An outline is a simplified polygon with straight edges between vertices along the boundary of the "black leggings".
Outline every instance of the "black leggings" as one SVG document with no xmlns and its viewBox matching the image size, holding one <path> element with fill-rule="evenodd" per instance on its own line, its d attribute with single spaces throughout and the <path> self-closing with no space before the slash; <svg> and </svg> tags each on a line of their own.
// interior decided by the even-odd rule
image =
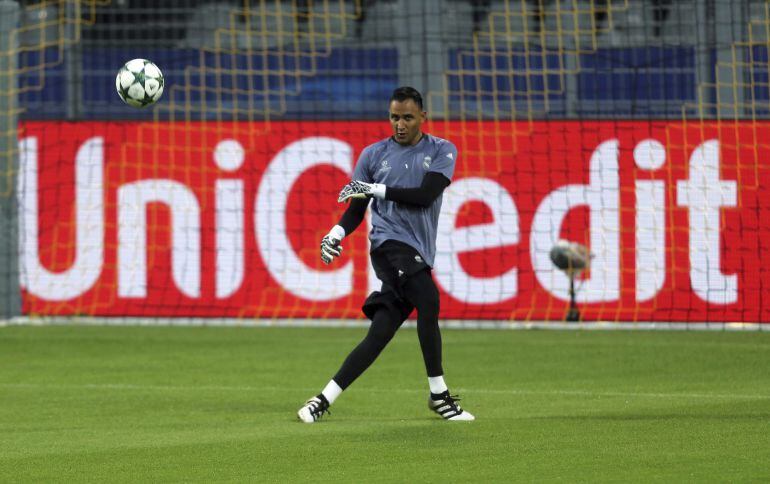
<svg viewBox="0 0 770 484">
<path fill-rule="evenodd" d="M 417 332 L 428 377 L 443 376 L 442 359 L 442 347 L 440 331 L 438 323 L 439 307 L 439 292 L 428 270 L 424 269 L 414 274 L 403 283 L 403 296 L 417 309 Z M 404 320 L 398 311 L 387 305 L 381 305 L 375 313 L 367 335 L 350 353 L 333 379 L 342 389 L 346 388 L 370 366 L 393 337 Z"/>
</svg>

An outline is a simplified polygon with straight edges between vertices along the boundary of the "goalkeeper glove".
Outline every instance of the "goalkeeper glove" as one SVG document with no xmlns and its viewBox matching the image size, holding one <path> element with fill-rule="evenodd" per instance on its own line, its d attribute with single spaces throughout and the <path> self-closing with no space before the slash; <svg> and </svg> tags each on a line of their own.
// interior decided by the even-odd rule
<svg viewBox="0 0 770 484">
<path fill-rule="evenodd" d="M 374 183 L 374 184 L 353 180 L 343 187 L 338 198 L 338 203 L 346 201 L 352 198 L 369 198 L 374 197 L 380 199 L 385 199 L 386 185 Z"/>
<path fill-rule="evenodd" d="M 335 225 L 326 236 L 324 236 L 321 242 L 321 259 L 327 265 L 331 263 L 335 257 L 339 257 L 341 255 L 342 247 L 340 244 L 341 240 L 345 237 L 345 229 L 338 225 Z"/>
</svg>

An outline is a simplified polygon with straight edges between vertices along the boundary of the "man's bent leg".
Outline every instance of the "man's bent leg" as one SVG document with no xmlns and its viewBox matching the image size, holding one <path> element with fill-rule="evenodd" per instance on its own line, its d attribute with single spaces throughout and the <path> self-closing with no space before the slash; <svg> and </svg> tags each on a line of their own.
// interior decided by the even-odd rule
<svg viewBox="0 0 770 484">
<path fill-rule="evenodd" d="M 366 336 L 351 352 L 347 357 L 337 373 L 320 394 L 308 400 L 298 412 L 298 418 L 305 423 L 313 423 L 322 417 L 340 394 L 371 365 L 392 338 L 404 319 L 398 316 L 398 312 L 386 305 L 372 304 L 365 306 L 365 313 L 372 316 L 372 323 Z M 379 296 L 378 292 L 372 296 Z"/>
<path fill-rule="evenodd" d="M 392 338 L 402 322 L 395 313 L 383 305 L 374 315 L 369 331 L 365 337 L 350 353 L 333 379 L 344 391 L 356 379 L 372 364 Z"/>
</svg>

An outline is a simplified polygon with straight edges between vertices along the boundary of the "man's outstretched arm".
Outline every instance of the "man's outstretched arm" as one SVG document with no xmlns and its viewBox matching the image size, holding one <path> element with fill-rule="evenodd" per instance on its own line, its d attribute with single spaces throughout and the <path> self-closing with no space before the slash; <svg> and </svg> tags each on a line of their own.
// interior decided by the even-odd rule
<svg viewBox="0 0 770 484">
<path fill-rule="evenodd" d="M 410 188 L 390 187 L 380 184 L 373 184 L 353 180 L 345 186 L 340 193 L 338 201 L 368 199 L 372 197 L 422 207 L 429 207 L 451 182 L 445 176 L 437 172 L 428 172 L 424 177 L 420 187 Z"/>
<path fill-rule="evenodd" d="M 451 182 L 443 175 L 437 172 L 429 172 L 425 174 L 420 187 L 414 188 L 387 187 L 385 195 L 386 200 L 423 207 L 429 207 Z"/>
</svg>

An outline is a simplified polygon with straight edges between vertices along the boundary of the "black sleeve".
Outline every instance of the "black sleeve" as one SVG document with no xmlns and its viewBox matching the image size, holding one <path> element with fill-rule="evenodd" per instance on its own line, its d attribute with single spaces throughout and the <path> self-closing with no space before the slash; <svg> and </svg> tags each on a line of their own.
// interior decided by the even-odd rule
<svg viewBox="0 0 770 484">
<path fill-rule="evenodd" d="M 343 214 L 338 224 L 345 230 L 346 236 L 351 234 L 360 224 L 363 220 L 370 199 L 351 199 L 347 209 Z"/>
<path fill-rule="evenodd" d="M 385 199 L 399 203 L 414 205 L 422 207 L 429 207 L 450 183 L 450 180 L 443 175 L 437 172 L 427 172 L 424 177 L 421 186 L 416 188 L 386 187 Z"/>
</svg>

